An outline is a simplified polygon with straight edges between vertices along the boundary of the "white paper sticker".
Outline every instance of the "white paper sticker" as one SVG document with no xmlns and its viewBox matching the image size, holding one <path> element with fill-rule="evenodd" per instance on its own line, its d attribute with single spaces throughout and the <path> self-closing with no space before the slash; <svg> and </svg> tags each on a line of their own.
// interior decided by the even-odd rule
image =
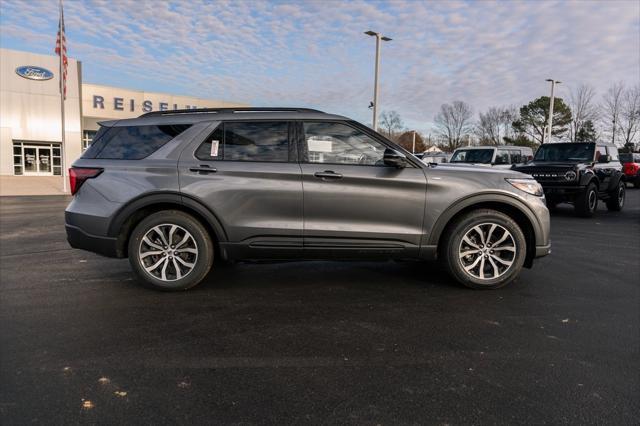
<svg viewBox="0 0 640 426">
<path fill-rule="evenodd" d="M 219 141 L 217 140 L 212 140 L 211 145 L 211 157 L 217 157 L 218 155 Z"/>
</svg>

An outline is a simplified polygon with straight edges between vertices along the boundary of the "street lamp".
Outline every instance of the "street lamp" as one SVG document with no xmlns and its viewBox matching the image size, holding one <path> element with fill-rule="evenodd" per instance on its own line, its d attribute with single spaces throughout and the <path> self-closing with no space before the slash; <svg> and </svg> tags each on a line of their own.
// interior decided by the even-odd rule
<svg viewBox="0 0 640 426">
<path fill-rule="evenodd" d="M 388 37 L 384 36 L 379 33 L 372 31 L 368 31 L 364 34 L 371 36 L 376 36 L 376 48 L 375 69 L 374 88 L 373 111 L 373 119 L 372 121 L 373 129 L 377 131 L 377 109 L 378 105 L 379 83 L 379 74 L 380 52 L 380 41 L 391 41 L 392 39 Z"/>
<path fill-rule="evenodd" d="M 554 105 L 554 92 L 555 84 L 559 84 L 562 82 L 551 79 L 546 79 L 547 82 L 551 82 L 551 93 L 549 110 L 548 125 L 548 130 L 547 128 L 548 133 L 547 142 L 551 142 L 552 130 L 553 111 Z"/>
</svg>

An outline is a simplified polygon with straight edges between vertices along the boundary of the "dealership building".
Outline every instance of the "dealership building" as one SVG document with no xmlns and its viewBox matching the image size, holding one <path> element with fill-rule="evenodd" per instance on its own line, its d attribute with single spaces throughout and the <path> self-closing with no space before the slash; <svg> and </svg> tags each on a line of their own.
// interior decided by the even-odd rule
<svg viewBox="0 0 640 426">
<path fill-rule="evenodd" d="M 67 96 L 65 102 L 65 138 L 62 144 L 61 110 L 58 75 L 59 57 L 1 48 L 0 53 L 0 195 L 21 194 L 20 188 L 28 188 L 25 193 L 61 193 L 63 167 L 72 164 L 91 143 L 101 121 L 136 117 L 150 111 L 192 108 L 247 106 L 239 103 L 133 90 L 82 82 L 82 63 L 69 57 L 67 73 Z"/>
</svg>

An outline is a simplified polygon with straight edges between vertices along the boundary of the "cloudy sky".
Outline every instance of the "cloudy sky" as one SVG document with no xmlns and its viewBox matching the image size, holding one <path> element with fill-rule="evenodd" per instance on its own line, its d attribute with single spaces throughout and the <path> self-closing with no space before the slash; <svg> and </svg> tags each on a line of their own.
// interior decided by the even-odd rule
<svg viewBox="0 0 640 426">
<path fill-rule="evenodd" d="M 372 97 L 374 54 L 374 39 L 362 33 L 370 28 L 394 39 L 382 46 L 380 110 L 398 110 L 407 126 L 427 131 L 441 103 L 462 99 L 472 105 L 476 113 L 492 105 L 521 104 L 549 92 L 547 77 L 563 80 L 557 96 L 566 97 L 570 88 L 582 83 L 592 84 L 601 95 L 613 81 L 622 81 L 632 86 L 640 81 L 640 1 L 445 1 L 399 1 L 385 2 L 314 0 L 288 2 L 238 1 L 165 1 L 133 0 L 85 1 L 65 0 L 65 19 L 70 55 L 82 61 L 85 82 L 243 102 L 258 106 L 307 106 L 346 115 L 367 123 L 371 120 L 367 106 Z M 54 49 L 57 21 L 57 0 L 0 0 L 0 46 L 50 55 Z"/>
</svg>

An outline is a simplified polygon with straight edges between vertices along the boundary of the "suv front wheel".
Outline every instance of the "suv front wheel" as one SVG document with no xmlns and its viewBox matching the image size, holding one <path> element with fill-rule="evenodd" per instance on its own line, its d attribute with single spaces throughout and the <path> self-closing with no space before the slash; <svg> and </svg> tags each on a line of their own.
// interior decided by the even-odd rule
<svg viewBox="0 0 640 426">
<path fill-rule="evenodd" d="M 592 217 L 595 213 L 597 209 L 598 203 L 598 189 L 594 182 L 590 182 L 582 193 L 579 194 L 576 198 L 574 207 L 576 215 L 583 217 Z"/>
<path fill-rule="evenodd" d="M 184 212 L 175 210 L 167 210 L 154 213 L 146 218 L 136 226 L 130 237 L 128 247 L 128 253 L 130 264 L 145 285 L 158 290 L 169 291 L 186 290 L 196 285 L 203 280 L 211 268 L 213 262 L 214 252 L 213 244 L 207 231 L 199 221 Z"/>
<path fill-rule="evenodd" d="M 444 262 L 451 275 L 464 285 L 471 288 L 480 289 L 495 289 L 506 285 L 517 277 L 523 266 L 526 255 L 526 242 L 525 237 L 520 227 L 512 218 L 498 211 L 487 209 L 472 211 L 457 219 L 448 230 L 443 249 Z"/>
</svg>

